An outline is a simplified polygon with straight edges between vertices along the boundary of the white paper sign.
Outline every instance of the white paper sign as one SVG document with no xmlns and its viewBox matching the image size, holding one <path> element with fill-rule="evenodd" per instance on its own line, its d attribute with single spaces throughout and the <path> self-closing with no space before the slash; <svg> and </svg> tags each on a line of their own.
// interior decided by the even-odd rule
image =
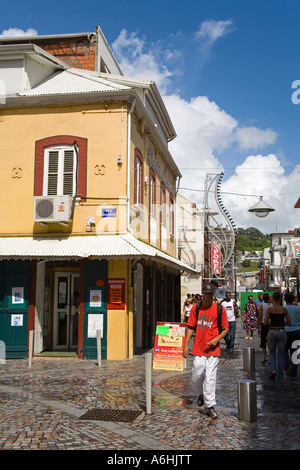
<svg viewBox="0 0 300 470">
<path fill-rule="evenodd" d="M 96 338 L 97 336 L 97 330 L 100 329 L 101 331 L 101 338 L 103 338 L 103 314 L 88 314 L 88 338 Z"/>
<path fill-rule="evenodd" d="M 11 326 L 23 326 L 23 314 L 12 314 L 11 317 Z"/>
</svg>

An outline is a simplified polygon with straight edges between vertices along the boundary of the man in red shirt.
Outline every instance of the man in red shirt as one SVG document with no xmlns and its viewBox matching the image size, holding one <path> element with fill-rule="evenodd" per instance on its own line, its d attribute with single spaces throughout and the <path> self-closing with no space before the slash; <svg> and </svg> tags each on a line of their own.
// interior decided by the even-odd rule
<svg viewBox="0 0 300 470">
<path fill-rule="evenodd" d="M 217 369 L 220 353 L 220 340 L 228 334 L 229 326 L 225 309 L 222 306 L 222 312 L 221 321 L 222 333 L 219 332 L 217 311 L 218 303 L 213 301 L 213 297 L 215 290 L 211 284 L 207 284 L 203 289 L 203 301 L 201 304 L 198 315 L 196 309 L 197 304 L 193 304 L 187 323 L 187 329 L 186 338 L 183 350 L 183 356 L 187 359 L 189 354 L 188 343 L 192 336 L 195 328 L 196 328 L 195 338 L 192 353 L 194 355 L 192 379 L 196 390 L 199 395 L 197 402 L 199 406 L 205 405 L 208 415 L 214 419 L 218 417 L 214 408 L 216 404 L 215 396 Z"/>
</svg>

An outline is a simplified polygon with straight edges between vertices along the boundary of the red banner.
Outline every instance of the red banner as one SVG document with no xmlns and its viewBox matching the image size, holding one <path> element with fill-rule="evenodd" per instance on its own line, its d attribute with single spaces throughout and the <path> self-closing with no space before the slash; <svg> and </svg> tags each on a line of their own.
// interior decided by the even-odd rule
<svg viewBox="0 0 300 470">
<path fill-rule="evenodd" d="M 265 282 L 267 279 L 267 266 L 264 266 L 263 269 L 262 268 L 260 272 L 261 276 L 260 276 L 261 278 L 261 282 Z"/>
<path fill-rule="evenodd" d="M 212 243 L 211 248 L 211 254 L 212 270 L 213 274 L 221 274 L 221 253 L 220 248 L 221 250 L 220 243 Z"/>
</svg>

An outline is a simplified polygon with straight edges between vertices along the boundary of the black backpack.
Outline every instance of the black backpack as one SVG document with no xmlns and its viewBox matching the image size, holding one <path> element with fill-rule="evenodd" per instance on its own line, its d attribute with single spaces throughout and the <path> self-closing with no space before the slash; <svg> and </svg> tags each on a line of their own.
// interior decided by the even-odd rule
<svg viewBox="0 0 300 470">
<path fill-rule="evenodd" d="M 222 305 L 218 303 L 217 306 L 217 321 L 219 333 L 220 335 L 223 330 L 221 325 L 222 311 Z M 199 311 L 202 303 L 201 301 L 197 303 L 196 308 L 197 320 L 198 322 L 198 319 Z"/>
</svg>

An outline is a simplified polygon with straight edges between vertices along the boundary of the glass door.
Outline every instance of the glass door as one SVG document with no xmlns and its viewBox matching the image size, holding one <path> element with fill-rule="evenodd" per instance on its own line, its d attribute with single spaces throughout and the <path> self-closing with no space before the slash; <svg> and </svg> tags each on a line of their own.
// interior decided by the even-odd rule
<svg viewBox="0 0 300 470">
<path fill-rule="evenodd" d="M 78 320 L 79 298 L 79 287 L 80 279 L 79 274 L 71 274 L 71 296 L 70 329 L 70 338 L 69 345 L 70 349 L 77 349 L 78 343 Z"/>
<path fill-rule="evenodd" d="M 78 340 L 78 322 L 79 278 L 79 274 L 69 273 L 55 273 L 54 309 L 54 323 L 53 330 L 54 334 L 53 341 L 53 346 L 55 350 L 63 349 L 67 350 L 76 348 Z"/>
</svg>

